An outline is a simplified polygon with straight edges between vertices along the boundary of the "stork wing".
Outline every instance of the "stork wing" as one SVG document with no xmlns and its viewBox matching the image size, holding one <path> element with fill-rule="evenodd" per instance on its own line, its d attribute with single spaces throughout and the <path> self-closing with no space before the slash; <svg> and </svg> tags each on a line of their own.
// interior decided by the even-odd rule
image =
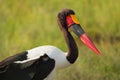
<svg viewBox="0 0 120 80">
<path fill-rule="evenodd" d="M 0 73 L 5 72 L 9 65 L 15 61 L 20 61 L 28 59 L 27 58 L 27 56 L 28 52 L 26 51 L 19 53 L 13 56 L 9 57 L 6 59 L 0 62 Z"/>
<path fill-rule="evenodd" d="M 35 80 L 42 80 L 50 74 L 50 73 L 53 69 L 55 65 L 55 61 L 53 59 L 49 58 L 49 56 L 45 54 L 45 55 L 39 57 L 38 59 L 30 60 L 26 62 L 22 63 L 13 63 L 16 61 L 22 61 L 27 59 L 26 54 L 27 56 L 27 52 L 23 52 L 23 53 L 18 54 L 10 57 L 6 59 L 1 62 L 0 63 L 0 79 L 3 80 L 32 80 L 30 79 Z"/>
<path fill-rule="evenodd" d="M 49 56 L 45 54 L 45 55 L 40 58 L 39 59 L 35 64 L 36 65 L 36 69 L 34 77 L 33 76 L 32 80 L 43 80 L 45 78 L 51 73 L 55 66 L 55 60 L 50 58 Z"/>
</svg>

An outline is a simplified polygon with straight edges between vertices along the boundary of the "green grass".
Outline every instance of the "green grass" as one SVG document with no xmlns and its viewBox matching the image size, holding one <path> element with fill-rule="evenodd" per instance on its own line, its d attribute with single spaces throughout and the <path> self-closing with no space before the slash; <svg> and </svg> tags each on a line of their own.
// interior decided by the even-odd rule
<svg viewBox="0 0 120 80">
<path fill-rule="evenodd" d="M 120 1 L 118 0 L 86 0 L 75 1 L 65 0 L 64 1 L 60 0 L 8 0 L 0 0 L 0 60 L 2 60 L 9 56 L 25 50 L 30 49 L 37 46 L 46 45 L 52 45 L 56 46 L 60 48 L 64 51 L 66 51 L 66 44 L 64 43 L 64 39 L 58 27 L 56 19 L 57 13 L 61 10 L 65 8 L 69 8 L 74 10 L 82 26 L 86 32 L 92 39 L 95 43 L 102 53 L 102 56 L 100 57 L 95 54 L 90 50 L 85 50 L 88 49 L 88 48 L 82 44 L 76 36 L 74 36 L 79 48 L 79 57 L 75 64 L 74 64 L 68 68 L 64 69 L 58 71 L 55 80 L 120 80 L 120 57 L 119 59 L 120 53 L 120 23 L 119 25 L 120 19 L 120 4 L 119 6 Z"/>
</svg>

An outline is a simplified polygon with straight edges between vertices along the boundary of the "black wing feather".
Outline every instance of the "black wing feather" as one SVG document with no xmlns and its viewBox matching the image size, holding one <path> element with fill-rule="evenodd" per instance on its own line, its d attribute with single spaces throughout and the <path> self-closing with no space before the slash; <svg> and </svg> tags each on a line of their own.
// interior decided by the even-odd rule
<svg viewBox="0 0 120 80">
<path fill-rule="evenodd" d="M 27 59 L 27 56 L 28 52 L 26 51 L 19 53 L 13 56 L 9 57 L 4 60 L 0 62 L 0 73 L 5 72 L 9 65 L 10 64 L 14 62 L 15 61 L 22 61 Z"/>
<path fill-rule="evenodd" d="M 36 61 L 37 62 L 33 65 L 36 65 L 35 68 L 36 66 L 36 69 L 34 77 L 33 76 L 32 80 L 42 80 L 47 77 L 54 68 L 55 66 L 55 60 L 54 60 L 50 58 L 45 54 L 45 55 L 38 59 L 40 60 Z"/>
<path fill-rule="evenodd" d="M 49 56 L 45 54 L 46 55 L 40 56 L 40 58 L 28 61 L 24 63 L 12 63 L 15 61 L 19 61 L 26 60 L 27 56 L 26 58 L 24 57 L 28 54 L 25 52 L 24 53 L 15 55 L 15 56 L 10 57 L 1 62 L 0 63 L 0 80 L 42 80 L 48 76 L 53 69 L 55 65 L 55 61 L 53 59 L 49 58 Z"/>
</svg>

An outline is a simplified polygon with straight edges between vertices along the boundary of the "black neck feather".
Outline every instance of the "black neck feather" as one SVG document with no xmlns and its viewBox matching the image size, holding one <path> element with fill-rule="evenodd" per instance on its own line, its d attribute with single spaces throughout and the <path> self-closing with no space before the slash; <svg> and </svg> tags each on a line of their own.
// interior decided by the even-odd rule
<svg viewBox="0 0 120 80">
<path fill-rule="evenodd" d="M 71 14 L 75 14 L 72 10 L 66 9 L 64 10 L 58 14 L 58 23 L 60 28 L 64 35 L 65 40 L 68 47 L 68 53 L 66 57 L 67 59 L 70 63 L 74 63 L 76 60 L 78 56 L 78 48 L 72 36 L 68 30 L 66 22 L 66 16 Z"/>
</svg>

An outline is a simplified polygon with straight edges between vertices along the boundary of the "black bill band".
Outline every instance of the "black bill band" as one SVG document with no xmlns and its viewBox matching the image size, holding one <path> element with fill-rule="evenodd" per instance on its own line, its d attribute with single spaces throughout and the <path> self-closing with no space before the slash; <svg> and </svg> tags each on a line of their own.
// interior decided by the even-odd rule
<svg viewBox="0 0 120 80">
<path fill-rule="evenodd" d="M 81 26 L 78 24 L 74 24 L 70 26 L 70 29 L 79 37 L 84 33 L 85 33 Z"/>
</svg>

